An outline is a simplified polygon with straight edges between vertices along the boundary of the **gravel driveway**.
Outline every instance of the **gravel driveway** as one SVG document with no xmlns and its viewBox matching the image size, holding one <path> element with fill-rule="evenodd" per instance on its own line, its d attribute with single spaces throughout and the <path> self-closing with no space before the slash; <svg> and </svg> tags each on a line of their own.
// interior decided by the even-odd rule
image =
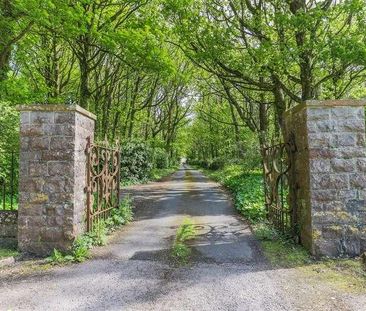
<svg viewBox="0 0 366 311">
<path fill-rule="evenodd" d="M 216 183 L 210 181 L 197 171 L 182 168 L 166 181 L 131 187 L 126 190 L 132 194 L 137 205 L 135 221 L 114 235 L 108 246 L 96 249 L 93 259 L 81 264 L 51 269 L 49 271 L 11 279 L 3 277 L 0 282 L 0 310 L 167 310 L 228 310 L 364 310 L 365 296 L 353 297 L 319 285 L 309 283 L 302 279 L 295 269 L 274 269 L 264 260 L 258 244 L 247 225 L 235 212 L 229 199 Z M 198 237 L 192 244 L 194 255 L 189 265 L 179 267 L 169 262 L 169 252 L 177 228 L 188 215 L 198 230 Z"/>
</svg>

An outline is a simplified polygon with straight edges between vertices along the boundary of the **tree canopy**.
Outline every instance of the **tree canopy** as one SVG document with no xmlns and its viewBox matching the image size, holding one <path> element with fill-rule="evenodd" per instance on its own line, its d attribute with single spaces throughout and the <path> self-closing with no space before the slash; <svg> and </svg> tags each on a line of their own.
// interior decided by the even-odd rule
<svg viewBox="0 0 366 311">
<path fill-rule="evenodd" d="M 162 148 L 172 162 L 181 156 L 188 156 L 197 160 L 218 161 L 222 159 L 245 160 L 256 164 L 262 147 L 270 142 L 281 140 L 284 112 L 295 104 L 312 99 L 359 98 L 365 96 L 366 45 L 366 8 L 363 0 L 155 0 L 49 0 L 45 1 L 25 0 L 0 0 L 0 99 L 5 120 L 11 120 L 9 109 L 17 104 L 38 103 L 76 103 L 97 114 L 97 137 L 124 141 L 143 140 L 153 148 Z"/>
</svg>

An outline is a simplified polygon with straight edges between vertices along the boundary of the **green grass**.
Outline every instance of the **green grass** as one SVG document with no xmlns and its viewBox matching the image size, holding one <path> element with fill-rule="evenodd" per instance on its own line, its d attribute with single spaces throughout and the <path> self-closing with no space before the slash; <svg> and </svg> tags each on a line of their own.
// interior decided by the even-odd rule
<svg viewBox="0 0 366 311">
<path fill-rule="evenodd" d="M 321 283 L 325 284 L 343 293 L 348 292 L 364 293 L 366 289 L 366 271 L 360 259 L 356 258 L 357 259 L 327 259 L 319 261 L 314 261 L 297 269 L 301 273 L 300 277 L 306 278 L 308 282 Z"/>
<path fill-rule="evenodd" d="M 14 256 L 14 257 L 20 254 L 19 253 L 17 250 L 9 248 L 0 248 L 0 259 L 2 259 L 8 257 Z"/>
</svg>

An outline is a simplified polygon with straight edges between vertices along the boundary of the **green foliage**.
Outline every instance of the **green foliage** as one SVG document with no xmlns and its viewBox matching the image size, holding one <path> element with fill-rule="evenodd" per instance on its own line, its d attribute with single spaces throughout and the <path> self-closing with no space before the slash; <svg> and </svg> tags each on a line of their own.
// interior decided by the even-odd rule
<svg viewBox="0 0 366 311">
<path fill-rule="evenodd" d="M 274 227 L 269 224 L 265 222 L 261 222 L 263 223 L 258 223 L 253 226 L 253 230 L 256 237 L 260 240 L 264 241 L 268 241 L 275 240 L 281 238 L 281 236 L 278 231 L 274 229 Z"/>
<path fill-rule="evenodd" d="M 197 233 L 194 226 L 188 218 L 186 218 L 177 230 L 176 236 L 172 247 L 171 252 L 172 258 L 176 261 L 181 264 L 187 264 L 192 252 L 190 247 L 185 243 L 194 238 Z"/>
<path fill-rule="evenodd" d="M 300 245 L 296 244 L 292 241 L 284 238 L 279 238 L 281 239 L 263 240 L 261 243 L 265 255 L 272 265 L 276 266 L 285 267 L 287 268 L 301 266 L 310 263 L 311 259 L 309 253 Z"/>
<path fill-rule="evenodd" d="M 0 116 L 0 179 L 3 178 L 9 182 L 12 171 L 12 161 L 14 161 L 13 165 L 14 183 L 14 188 L 17 189 L 18 169 L 18 165 L 19 157 L 18 153 L 19 147 L 19 114 L 16 110 L 11 104 L 0 101 L 0 107 L 1 111 Z M 6 189 L 7 193 L 11 189 Z"/>
<path fill-rule="evenodd" d="M 178 166 L 172 166 L 172 167 L 164 169 L 152 169 L 152 170 L 150 174 L 150 180 L 154 181 L 158 181 L 163 178 L 168 176 L 175 172 L 178 168 Z"/>
<path fill-rule="evenodd" d="M 236 209 L 247 219 L 254 223 L 260 222 L 266 220 L 266 214 L 264 202 L 263 177 L 261 173 L 256 171 L 248 172 L 245 166 L 231 164 L 233 165 L 227 165 L 224 169 L 214 172 L 208 172 L 209 176 L 221 183 L 230 190 L 233 194 Z"/>
<path fill-rule="evenodd" d="M 174 243 L 171 252 L 171 254 L 174 260 L 181 264 L 187 264 L 191 255 L 192 251 L 191 250 L 186 244 L 176 242 L 178 243 Z"/>
<path fill-rule="evenodd" d="M 15 256 L 19 255 L 19 253 L 16 249 L 12 248 L 4 248 L 0 247 L 0 259 L 13 256 L 15 257 Z"/>
<path fill-rule="evenodd" d="M 46 259 L 52 263 L 58 264 L 70 262 L 82 262 L 90 257 L 90 249 L 95 246 L 104 246 L 107 242 L 108 234 L 120 226 L 127 224 L 133 219 L 132 202 L 131 198 L 127 195 L 121 202 L 119 208 L 112 210 L 111 215 L 107 220 L 99 220 L 94 223 L 92 231 L 84 234 L 74 240 L 70 253 L 64 254 L 55 248 L 50 256 Z"/>
<path fill-rule="evenodd" d="M 88 232 L 89 237 L 93 240 L 93 245 L 97 246 L 101 246 L 106 245 L 107 239 L 108 229 L 106 221 L 102 220 L 98 220 L 94 222 L 92 230 L 89 234 Z"/>
<path fill-rule="evenodd" d="M 0 107 L 1 111 L 0 118 L 0 152 L 9 151 L 14 151 L 18 150 L 19 144 L 19 114 L 13 105 L 9 103 L 0 101 Z M 2 156 L 0 153 L 0 160 L 1 162 Z"/>
<path fill-rule="evenodd" d="M 56 249 L 54 249 L 50 257 L 48 257 L 48 260 L 54 263 L 61 263 L 65 262 L 65 257 L 61 252 Z"/>
<path fill-rule="evenodd" d="M 258 223 L 253 226 L 253 230 L 254 234 L 261 242 L 262 248 L 266 257 L 272 265 L 284 267 L 292 267 L 301 266 L 310 262 L 311 262 L 310 254 L 306 251 L 304 247 L 295 243 L 289 238 L 281 234 L 272 226 L 265 222 L 261 222 L 263 223 Z"/>
<path fill-rule="evenodd" d="M 10 195 L 10 190 L 8 186 L 5 191 L 9 193 L 5 194 L 5 202 L 1 202 L 1 207 L 3 206 L 2 204 L 4 204 L 5 208 L 5 210 L 18 210 L 19 201 L 18 199 L 18 195 L 16 192 L 18 191 L 17 184 L 17 178 L 14 182 L 15 187 L 14 192 L 15 192 L 13 196 Z M 11 198 L 12 196 L 13 200 L 12 202 Z"/>
<path fill-rule="evenodd" d="M 121 178 L 123 182 L 127 180 L 128 181 L 136 182 L 141 181 L 146 181 L 148 178 L 152 168 L 153 167 L 151 150 L 149 146 L 145 143 L 141 142 L 131 142 L 133 141 L 122 144 L 121 157 Z"/>
<path fill-rule="evenodd" d="M 5 209 L 11 209 L 11 197 L 13 200 L 13 209 L 17 209 L 18 205 L 18 197 L 17 193 L 18 189 L 19 163 L 19 114 L 13 106 L 10 103 L 0 102 L 0 111 L 1 109 L 0 118 L 0 183 L 3 188 L 4 184 L 1 182 L 5 179 L 5 188 L 0 189 L 5 192 Z"/>
<path fill-rule="evenodd" d="M 193 239 L 196 234 L 196 231 L 194 226 L 188 218 L 184 220 L 182 224 L 178 229 L 176 235 L 175 242 L 179 243 L 183 243 L 189 240 Z"/>
<path fill-rule="evenodd" d="M 165 169 L 169 167 L 169 157 L 166 151 L 162 148 L 154 148 L 153 151 L 153 158 L 154 168 L 161 169 Z"/>
<path fill-rule="evenodd" d="M 133 220 L 132 201 L 132 200 L 129 195 L 126 195 L 121 202 L 119 208 L 117 209 L 113 209 L 111 213 L 111 216 L 106 222 L 109 227 L 117 226 L 117 227 L 122 225 L 127 224 Z"/>
<path fill-rule="evenodd" d="M 211 160 L 208 164 L 208 169 L 213 170 L 217 170 L 222 169 L 225 165 L 225 160 L 222 158 L 215 158 Z"/>
<path fill-rule="evenodd" d="M 73 244 L 71 255 L 70 254 L 69 257 L 72 261 L 78 262 L 82 262 L 89 258 L 90 256 L 89 250 L 95 245 L 99 245 L 98 242 L 101 238 L 97 238 L 94 240 L 92 235 L 88 234 L 84 234 L 76 239 Z M 69 256 L 64 257 L 67 258 Z"/>
</svg>

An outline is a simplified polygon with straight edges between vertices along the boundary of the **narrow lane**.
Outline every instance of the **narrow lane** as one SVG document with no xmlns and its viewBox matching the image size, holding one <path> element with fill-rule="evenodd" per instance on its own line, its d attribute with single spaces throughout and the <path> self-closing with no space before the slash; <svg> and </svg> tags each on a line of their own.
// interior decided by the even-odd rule
<svg viewBox="0 0 366 311">
<path fill-rule="evenodd" d="M 81 264 L 58 268 L 42 273 L 10 279 L 0 278 L 0 310 L 135 310 L 139 311 L 152 310 L 211 310 L 353 310 L 344 307 L 340 299 L 331 299 L 329 293 L 319 294 L 318 290 L 301 283 L 294 271 L 282 269 L 277 270 L 269 267 L 263 259 L 258 244 L 252 235 L 247 224 L 236 214 L 228 197 L 216 183 L 210 181 L 199 172 L 188 168 L 182 168 L 166 181 L 131 187 L 126 190 L 134 197 L 137 207 L 135 221 L 114 235 L 108 246 L 96 249 L 94 259 Z M 190 217 L 198 230 L 198 236 L 192 243 L 194 256 L 190 265 L 178 267 L 170 262 L 169 253 L 177 228 L 186 217 Z"/>
</svg>

